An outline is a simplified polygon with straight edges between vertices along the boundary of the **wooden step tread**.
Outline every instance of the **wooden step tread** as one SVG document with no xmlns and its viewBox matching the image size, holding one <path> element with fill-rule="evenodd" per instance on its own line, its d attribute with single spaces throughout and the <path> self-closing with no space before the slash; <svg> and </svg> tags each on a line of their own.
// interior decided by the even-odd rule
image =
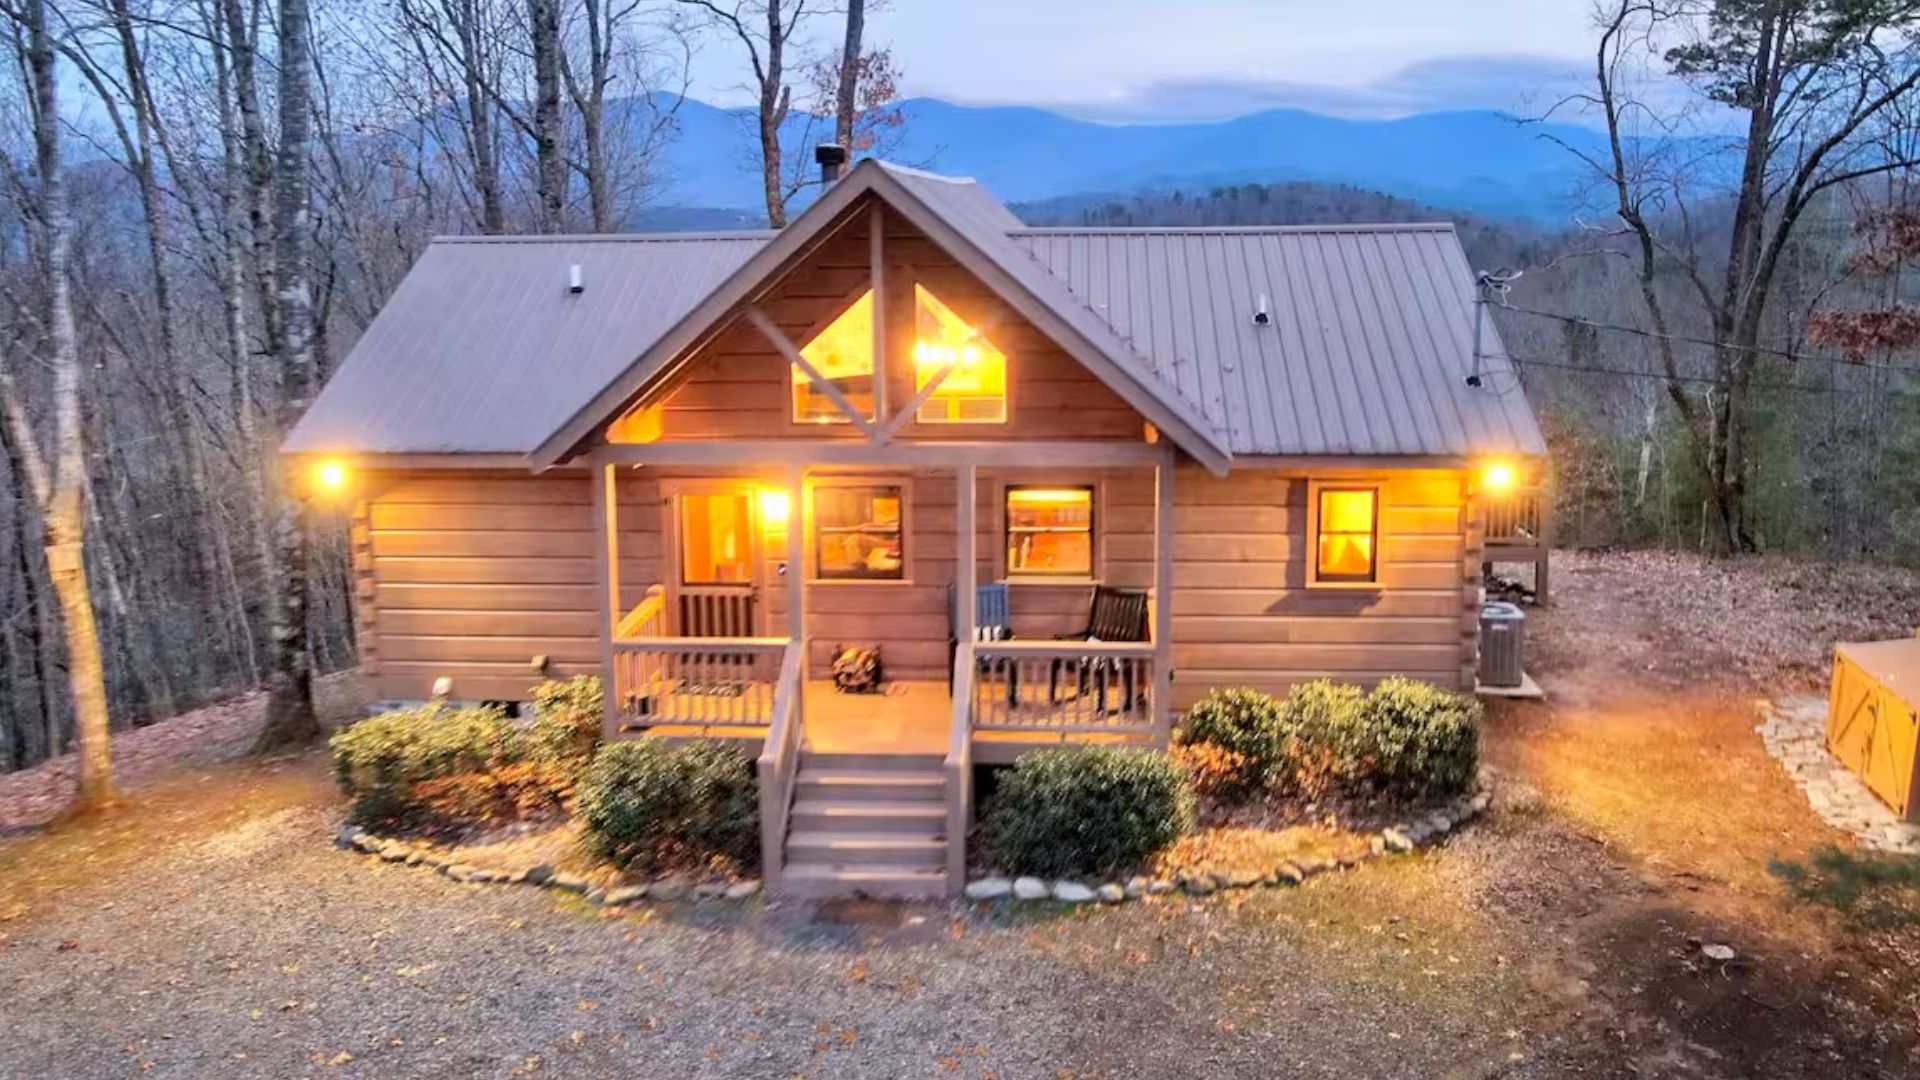
<svg viewBox="0 0 1920 1080">
<path fill-rule="evenodd" d="M 822 798 L 800 798 L 793 803 L 792 812 L 794 817 L 822 816 L 834 819 L 872 819 L 907 818 L 937 821 L 945 820 L 946 809 L 943 803 L 935 801 L 896 801 L 884 800 L 845 802 Z"/>
<path fill-rule="evenodd" d="M 945 786 L 945 776 L 937 771 L 913 770 L 889 770 L 854 768 L 810 768 L 803 764 L 796 774 L 796 782 L 836 785 L 885 784 L 889 785 L 904 784 L 931 786 Z"/>
<path fill-rule="evenodd" d="M 790 855 L 799 851 L 823 849 L 835 852 L 849 851 L 897 851 L 908 852 L 943 851 L 947 844 L 942 835 L 887 832 L 871 832 L 796 830 L 788 836 L 788 851 Z"/>
</svg>

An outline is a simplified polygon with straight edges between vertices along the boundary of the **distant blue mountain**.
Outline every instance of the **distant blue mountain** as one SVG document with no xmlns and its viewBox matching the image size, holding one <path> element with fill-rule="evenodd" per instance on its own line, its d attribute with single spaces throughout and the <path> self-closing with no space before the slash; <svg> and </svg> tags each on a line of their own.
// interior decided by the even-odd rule
<svg viewBox="0 0 1920 1080">
<path fill-rule="evenodd" d="M 1004 201 L 1028 202 L 1081 193 L 1290 181 L 1350 184 L 1443 207 L 1550 223 L 1566 221 L 1591 183 L 1584 166 L 1548 135 L 1597 154 L 1605 147 L 1600 133 L 1572 125 L 1526 124 L 1490 110 L 1434 113 L 1384 121 L 1342 119 L 1284 108 L 1219 122 L 1139 125 L 1099 124 L 1028 107 L 972 107 L 919 97 L 904 102 L 904 137 L 887 155 L 894 161 L 977 178 Z M 755 211 L 762 206 L 750 109 L 726 110 L 687 98 L 678 110 L 679 133 L 664 152 L 663 187 L 654 206 Z M 790 156 L 811 165 L 811 146 L 821 129 L 796 115 L 782 132 Z"/>
</svg>

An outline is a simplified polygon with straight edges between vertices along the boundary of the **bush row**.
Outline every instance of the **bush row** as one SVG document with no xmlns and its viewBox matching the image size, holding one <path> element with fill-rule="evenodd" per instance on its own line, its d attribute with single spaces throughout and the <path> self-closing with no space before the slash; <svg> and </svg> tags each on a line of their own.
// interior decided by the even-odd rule
<svg viewBox="0 0 1920 1080">
<path fill-rule="evenodd" d="M 646 740 L 601 745 L 605 704 L 599 679 L 586 676 L 540 684 L 531 694 L 534 718 L 519 723 L 497 707 L 435 704 L 380 714 L 336 734 L 330 742 L 335 775 L 353 802 L 352 817 L 366 824 L 449 826 L 562 809 L 570 797 L 595 852 L 621 865 L 653 866 L 723 856 L 745 866 L 756 861 L 758 846 L 757 790 L 751 758 L 736 748 L 712 742 L 674 743 Z"/>
<path fill-rule="evenodd" d="M 1196 798 L 1185 770 L 1165 755 L 1150 749 L 1087 747 L 1042 750 L 1023 756 L 1013 768 L 1002 773 L 981 819 L 986 852 L 995 865 L 1009 872 L 1053 876 L 1126 870 L 1141 865 L 1194 827 Z"/>
<path fill-rule="evenodd" d="M 548 681 L 534 689 L 535 718 L 529 722 L 514 721 L 499 707 L 434 704 L 388 712 L 362 721 L 334 735 L 330 742 L 335 777 L 354 802 L 353 817 L 365 823 L 458 823 L 516 810 L 556 809 L 582 775 L 599 742 L 603 713 L 599 679 L 583 676 L 566 681 Z"/>
<path fill-rule="evenodd" d="M 1211 691 L 1189 711 L 1182 735 L 1187 759 L 1200 765 L 1202 784 L 1234 797 L 1261 791 L 1319 793 L 1337 787 L 1416 798 L 1459 794 L 1475 776 L 1482 709 L 1474 699 L 1407 678 L 1385 679 L 1370 695 L 1353 686 L 1321 681 L 1300 684 L 1282 699 L 1244 688 Z"/>
</svg>

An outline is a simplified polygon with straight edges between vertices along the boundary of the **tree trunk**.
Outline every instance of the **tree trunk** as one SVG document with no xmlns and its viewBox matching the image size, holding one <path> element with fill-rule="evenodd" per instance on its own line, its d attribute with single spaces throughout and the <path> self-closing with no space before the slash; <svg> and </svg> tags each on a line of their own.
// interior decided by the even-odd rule
<svg viewBox="0 0 1920 1080">
<path fill-rule="evenodd" d="M 860 76 L 863 41 L 865 0 L 848 0 L 843 48 L 838 74 L 835 116 L 835 143 L 851 153 L 853 147 L 854 127 L 858 112 L 857 94 Z"/>
<path fill-rule="evenodd" d="M 306 0 L 280 0 L 279 97 L 280 142 L 274 172 L 275 261 L 277 265 L 280 336 L 272 341 L 281 381 L 276 424 L 283 437 L 305 410 L 313 383 L 312 336 L 313 305 L 309 282 L 311 63 Z M 299 481 L 276 455 L 269 467 L 279 479 L 273 534 L 280 594 L 274 615 L 273 654 L 266 721 L 254 748 L 258 753 L 308 742 L 321 735 L 312 697 L 312 670 L 308 644 L 308 592 L 307 504 Z"/>
<path fill-rule="evenodd" d="M 534 119 L 536 152 L 536 186 L 541 208 L 542 230 L 549 233 L 564 232 L 566 179 L 562 128 L 559 19 L 559 0 L 528 0 L 535 83 Z"/>
<path fill-rule="evenodd" d="M 86 460 L 80 393 L 81 373 L 70 280 L 72 228 L 63 175 L 57 69 L 44 0 L 35 0 L 27 6 L 28 61 L 33 87 L 38 204 L 48 295 L 46 327 L 51 353 L 55 430 L 53 470 L 31 465 L 39 454 L 22 404 L 14 393 L 8 393 L 7 411 L 46 515 L 45 548 L 50 577 L 63 617 L 69 685 L 79 746 L 77 811 L 97 809 L 113 799 L 107 694 L 97 626 L 87 579 L 84 553 Z"/>
</svg>

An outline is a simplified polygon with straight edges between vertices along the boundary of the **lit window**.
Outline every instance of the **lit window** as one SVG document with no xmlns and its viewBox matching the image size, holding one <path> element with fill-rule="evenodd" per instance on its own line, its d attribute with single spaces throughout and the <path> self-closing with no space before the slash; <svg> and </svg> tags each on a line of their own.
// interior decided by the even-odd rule
<svg viewBox="0 0 1920 1080">
<path fill-rule="evenodd" d="M 1376 578 L 1378 488 L 1322 487 L 1315 489 L 1315 581 L 1329 583 L 1372 583 Z"/>
<path fill-rule="evenodd" d="M 1048 488 L 1033 487 L 1010 487 L 1006 492 L 1007 568 L 1009 575 L 1050 575 L 1091 576 L 1093 564 L 1093 490 L 1089 487 Z"/>
<path fill-rule="evenodd" d="M 996 346 L 924 287 L 916 284 L 914 363 L 916 393 L 943 371 L 947 373 L 916 412 L 918 423 L 1004 423 L 1007 419 L 1006 382 L 1007 358 Z"/>
<path fill-rule="evenodd" d="M 874 407 L 873 310 L 872 292 L 868 291 L 800 349 L 801 355 L 848 400 L 857 412 L 872 420 Z M 796 365 L 792 365 L 793 419 L 801 423 L 852 423 L 829 394 Z"/>
<path fill-rule="evenodd" d="M 899 485 L 853 486 L 824 485 L 814 488 L 813 501 L 816 577 L 827 580 L 903 580 L 903 490 Z"/>
</svg>

